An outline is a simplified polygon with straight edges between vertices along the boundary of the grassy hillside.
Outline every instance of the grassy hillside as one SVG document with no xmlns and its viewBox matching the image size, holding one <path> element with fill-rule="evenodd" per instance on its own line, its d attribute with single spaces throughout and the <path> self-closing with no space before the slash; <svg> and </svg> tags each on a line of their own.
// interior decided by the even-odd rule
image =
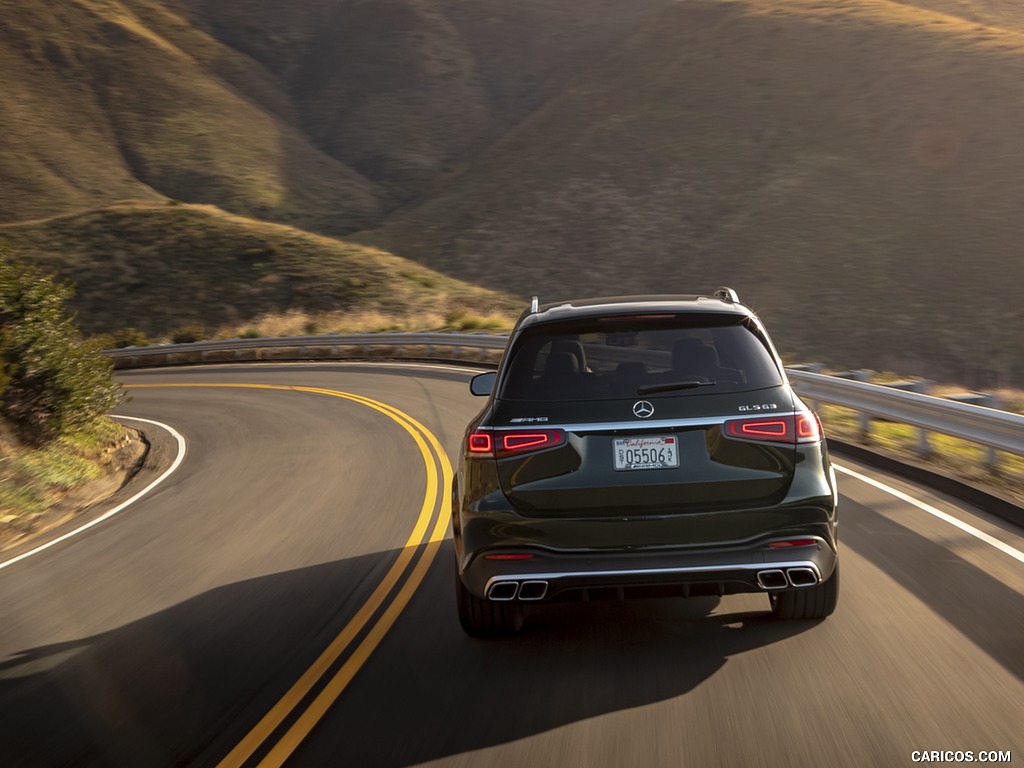
<svg viewBox="0 0 1024 768">
<path fill-rule="evenodd" d="M 1024 366 L 1024 350 L 1012 330 L 1019 320 L 1018 286 L 1024 281 L 1021 134 L 1024 118 L 1024 35 L 886 0 L 687 0 L 673 6 L 518 126 L 462 173 L 364 239 L 462 278 L 546 298 L 578 294 L 735 286 L 770 321 L 783 348 L 805 357 L 822 357 L 840 364 L 895 368 L 914 366 L 963 373 L 964 365 L 1006 371 Z"/>
<path fill-rule="evenodd" d="M 543 98 L 545 78 L 562 78 L 594 57 L 666 0 L 635 0 L 624 10 L 599 14 L 612 0 L 564 0 L 553 9 L 545 2 L 530 0 L 510 8 L 496 0 L 300 0 L 284 4 L 270 0 L 73 0 L 57 5 L 11 0 L 0 17 L 0 222 L 47 216 L 128 198 L 209 203 L 233 212 L 327 233 L 343 233 L 378 224 L 383 211 L 415 196 L 472 145 L 501 130 Z"/>
<path fill-rule="evenodd" d="M 1020 320 L 1014 288 L 1024 276 L 1016 245 L 1024 240 L 1019 191 L 1024 165 L 1019 139 L 1024 113 L 1024 9 L 1014 0 L 632 0 L 295 0 L 71 0 L 58 8 L 17 0 L 0 15 L 0 220 L 3 237 L 80 283 L 79 316 L 90 331 L 136 325 L 155 335 L 194 319 L 214 329 L 280 311 L 367 313 L 382 325 L 392 279 L 401 304 L 426 303 L 441 278 L 405 262 L 292 230 L 262 230 L 253 218 L 357 238 L 454 276 L 520 295 L 561 295 L 734 286 L 769 319 L 784 350 L 844 365 L 923 370 L 933 375 L 1024 368 L 1024 351 L 1001 332 Z M 167 204 L 168 199 L 216 205 L 219 210 Z"/>
<path fill-rule="evenodd" d="M 439 174 L 451 169 L 466 153 L 499 135 L 554 93 L 568 77 L 589 65 L 645 18 L 667 4 L 670 0 L 520 0 L 512 4 L 504 0 L 301 0 L 285 4 L 272 0 L 175 0 L 190 22 L 258 63 L 282 83 L 292 97 L 303 128 L 316 145 L 387 189 L 393 202 L 403 202 L 419 194 Z"/>
<path fill-rule="evenodd" d="M 62 522 L 85 507 L 117 490 L 143 451 L 141 441 L 112 419 L 103 419 L 88 427 L 62 436 L 41 447 L 29 447 L 14 440 L 0 421 L 0 551 L 26 538 Z"/>
<path fill-rule="evenodd" d="M 981 25 L 1020 31 L 1024 31 L 1024 6 L 1016 0 L 893 0 L 893 1 L 941 13 Z"/>
<path fill-rule="evenodd" d="M 189 322 L 202 323 L 210 334 L 222 327 L 244 328 L 260 317 L 293 311 L 331 313 L 334 325 L 372 313 L 383 325 L 431 326 L 462 313 L 517 315 L 521 301 L 471 286 L 384 252 L 278 225 L 237 217 L 210 206 L 127 202 L 56 218 L 0 227 L 0 241 L 15 254 L 53 270 L 77 283 L 77 295 L 72 305 L 84 331 L 95 334 L 132 326 L 158 338 Z"/>
<path fill-rule="evenodd" d="M 0 33 L 0 219 L 10 221 L 51 214 L 126 197 L 157 199 L 163 196 L 218 204 L 228 210 L 340 233 L 378 220 L 378 192 L 368 180 L 314 147 L 291 121 L 289 101 L 273 78 L 256 65 L 148 0 L 74 0 L 53 8 L 36 3 L 5 4 Z"/>
</svg>

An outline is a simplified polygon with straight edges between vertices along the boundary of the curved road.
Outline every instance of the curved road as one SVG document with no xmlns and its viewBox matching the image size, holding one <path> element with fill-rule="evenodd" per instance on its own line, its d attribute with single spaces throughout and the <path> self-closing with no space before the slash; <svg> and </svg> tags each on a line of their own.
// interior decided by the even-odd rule
<svg viewBox="0 0 1024 768">
<path fill-rule="evenodd" d="M 1024 560 L 1023 532 L 926 491 L 839 459 L 838 464 L 883 482 L 993 537 L 989 543 L 850 473 L 840 475 L 844 591 L 836 614 L 825 622 L 771 622 L 764 596 L 537 607 L 517 638 L 480 642 L 463 636 L 454 611 L 451 543 L 441 540 L 447 523 L 446 456 L 457 457 L 463 427 L 481 403 L 467 393 L 468 372 L 442 367 L 350 363 L 188 368 L 122 374 L 134 399 L 119 412 L 166 423 L 185 435 L 188 449 L 179 469 L 138 502 L 86 532 L 5 568 L 19 550 L 0 553 L 0 766 L 183 765 L 502 766 L 911 765 L 915 750 L 999 751 L 1024 761 Z M 150 464 L 111 504 L 129 497 L 171 463 L 178 449 L 170 434 L 147 425 L 153 444 Z"/>
</svg>

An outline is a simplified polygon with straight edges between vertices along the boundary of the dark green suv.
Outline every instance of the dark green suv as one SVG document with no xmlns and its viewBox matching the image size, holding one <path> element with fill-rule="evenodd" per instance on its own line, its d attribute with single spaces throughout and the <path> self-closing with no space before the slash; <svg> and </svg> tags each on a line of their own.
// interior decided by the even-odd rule
<svg viewBox="0 0 1024 768">
<path fill-rule="evenodd" d="M 518 631 L 527 604 L 561 599 L 669 595 L 682 596 L 765 592 L 778 618 L 818 619 L 833 612 L 838 596 L 836 484 L 817 416 L 793 393 L 780 360 L 758 318 L 727 288 L 708 296 L 653 296 L 610 298 L 532 306 L 519 318 L 497 371 L 474 377 L 470 391 L 489 400 L 468 427 L 453 488 L 453 523 L 457 570 L 457 604 L 462 627 L 473 636 Z"/>
</svg>

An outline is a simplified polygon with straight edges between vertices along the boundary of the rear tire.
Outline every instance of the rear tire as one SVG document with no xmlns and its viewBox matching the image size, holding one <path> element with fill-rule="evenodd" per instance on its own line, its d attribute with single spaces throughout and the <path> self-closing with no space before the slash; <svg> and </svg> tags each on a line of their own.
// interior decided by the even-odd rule
<svg viewBox="0 0 1024 768">
<path fill-rule="evenodd" d="M 812 587 L 771 592 L 769 595 L 773 614 L 776 619 L 787 620 L 798 619 L 823 619 L 833 613 L 837 605 L 839 590 L 839 566 L 837 562 L 832 575 L 827 581 Z"/>
<path fill-rule="evenodd" d="M 514 634 L 521 629 L 523 622 L 523 607 L 516 601 L 498 602 L 478 598 L 467 589 L 456 572 L 455 576 L 456 588 L 456 598 L 459 620 L 464 631 L 469 635 L 475 637 L 490 637 Z"/>
</svg>

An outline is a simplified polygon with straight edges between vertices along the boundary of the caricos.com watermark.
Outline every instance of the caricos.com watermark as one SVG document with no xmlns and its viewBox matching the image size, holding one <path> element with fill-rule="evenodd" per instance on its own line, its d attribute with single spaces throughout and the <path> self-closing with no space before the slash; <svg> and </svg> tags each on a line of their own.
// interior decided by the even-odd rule
<svg viewBox="0 0 1024 768">
<path fill-rule="evenodd" d="M 962 750 L 916 750 L 911 753 L 911 761 L 917 763 L 1012 763 L 1011 751 L 984 750 L 980 751 Z"/>
</svg>

